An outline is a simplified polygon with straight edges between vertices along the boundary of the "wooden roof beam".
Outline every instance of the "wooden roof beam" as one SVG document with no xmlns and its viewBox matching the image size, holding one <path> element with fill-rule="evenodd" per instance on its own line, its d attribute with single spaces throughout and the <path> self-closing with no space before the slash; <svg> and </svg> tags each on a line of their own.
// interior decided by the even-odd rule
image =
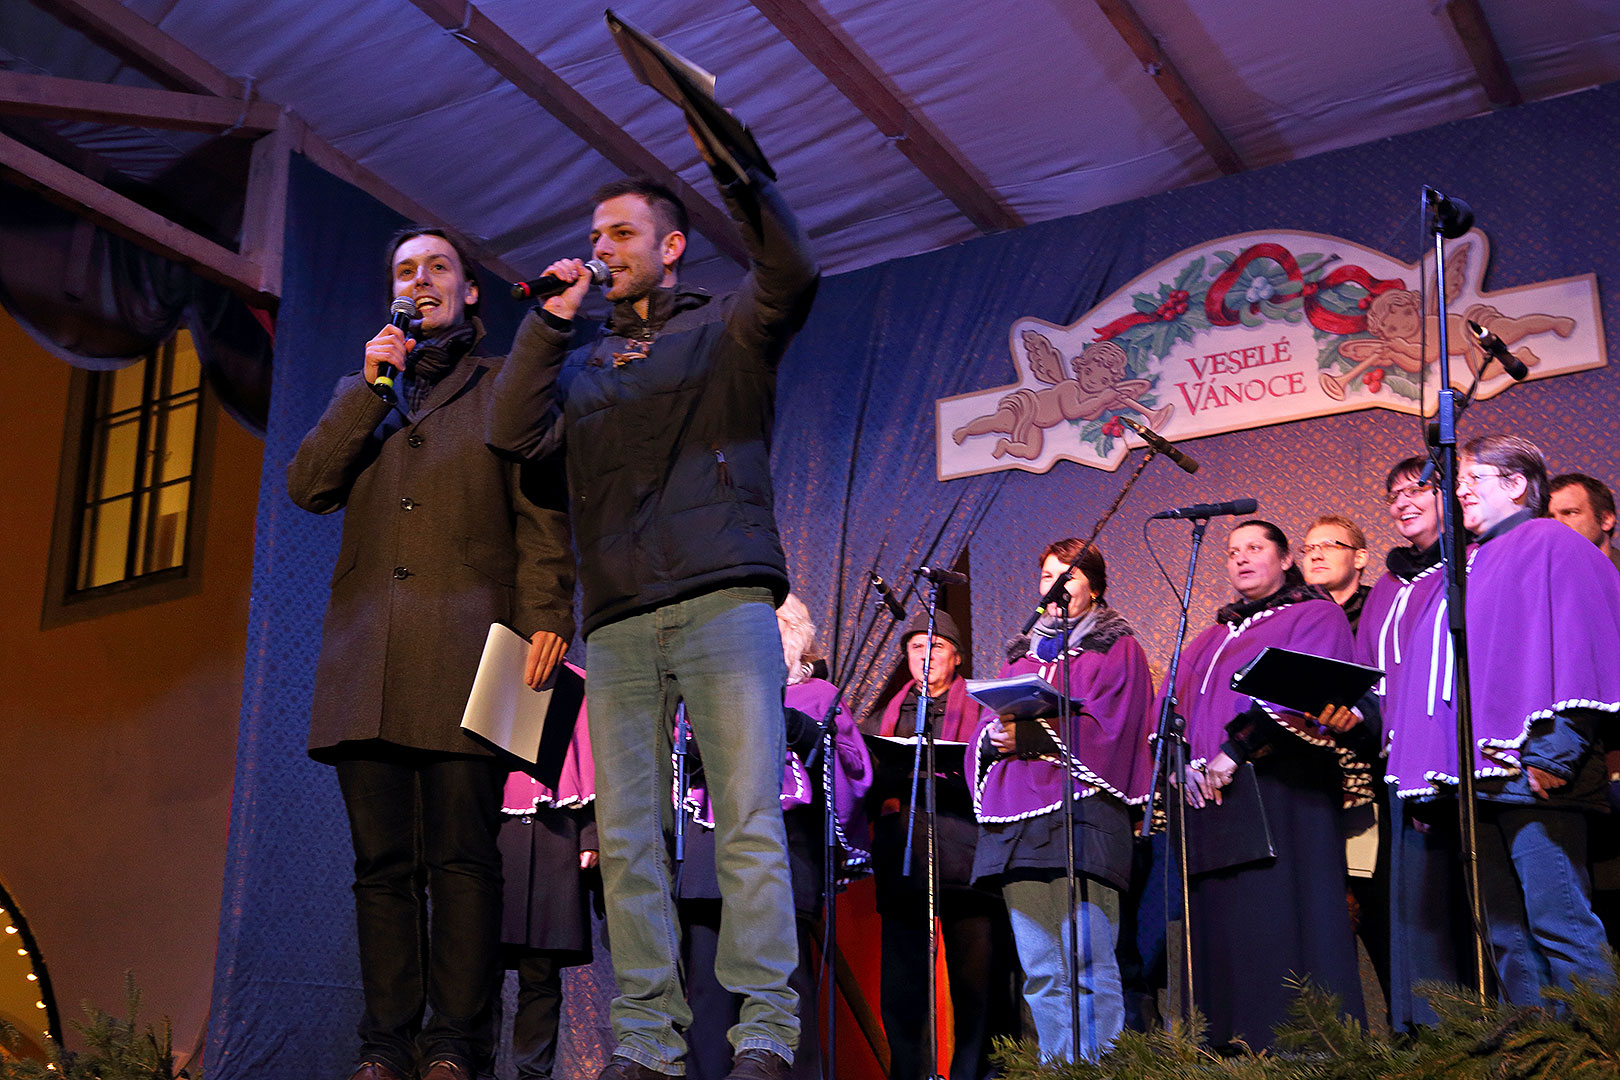
<svg viewBox="0 0 1620 1080">
<path fill-rule="evenodd" d="M 1522 104 L 1523 98 L 1478 0 L 1446 0 L 1445 8 L 1491 104 L 1499 108 Z"/>
<path fill-rule="evenodd" d="M 684 203 L 695 227 L 721 251 L 744 267 L 749 263 L 747 252 L 728 214 L 681 179 L 662 162 L 468 0 L 411 0 L 419 9 L 465 44 L 471 51 L 625 173 L 647 175 L 670 187 Z"/>
<path fill-rule="evenodd" d="M 199 274 L 237 291 L 263 306 L 275 296 L 264 289 L 262 268 L 254 260 L 220 246 L 88 178 L 16 140 L 0 135 L 0 172 L 58 204 L 72 209 L 111 231 L 196 270 Z"/>
<path fill-rule="evenodd" d="M 65 20 L 92 35 L 160 80 L 185 90 L 211 94 L 239 103 L 254 100 L 247 84 L 219 70 L 196 53 L 115 0 L 52 0 L 52 9 Z M 447 225 L 445 219 L 407 196 L 300 123 L 295 124 L 292 151 L 302 153 L 321 168 L 364 191 L 411 221 Z M 513 280 L 518 275 L 499 258 L 482 247 L 474 252 L 488 268 Z"/>
<path fill-rule="evenodd" d="M 1223 174 L 1230 175 L 1245 171 L 1245 165 L 1143 21 L 1129 0 L 1096 0 L 1099 7 L 1168 100 Z"/>
<path fill-rule="evenodd" d="M 981 230 L 991 232 L 1020 227 L 1025 222 L 994 190 L 989 182 L 921 112 L 907 102 L 875 62 L 867 56 L 815 0 L 752 0 L 754 5 L 800 53 L 822 72 L 907 158 Z"/>
<path fill-rule="evenodd" d="M 244 102 L 212 95 L 108 84 L 53 76 L 0 70 L 0 114 L 162 129 L 213 132 L 238 131 L 247 136 L 274 130 L 279 124 L 279 109 L 267 102 Z"/>
</svg>

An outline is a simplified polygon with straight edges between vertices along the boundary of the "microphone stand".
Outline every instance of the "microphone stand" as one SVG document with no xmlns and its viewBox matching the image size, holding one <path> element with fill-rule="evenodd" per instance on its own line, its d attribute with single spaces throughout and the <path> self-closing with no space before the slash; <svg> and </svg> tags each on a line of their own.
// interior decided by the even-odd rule
<svg viewBox="0 0 1620 1080">
<path fill-rule="evenodd" d="M 1457 490 L 1458 453 L 1455 423 L 1460 412 L 1456 391 L 1451 385 L 1448 347 L 1443 243 L 1450 230 L 1437 203 L 1442 197 L 1427 186 L 1423 188 L 1421 216 L 1433 238 L 1439 369 L 1436 448 L 1443 498 L 1441 554 L 1446 578 L 1449 631 L 1455 656 L 1459 805 L 1459 836 L 1474 947 L 1474 987 L 1478 1002 L 1485 1002 L 1487 947 L 1479 877 L 1474 746 L 1465 605 L 1466 545 Z"/>
<path fill-rule="evenodd" d="M 1200 550 L 1209 519 L 1196 517 L 1193 521 L 1192 544 L 1173 651 L 1167 672 L 1155 739 L 1155 758 L 1141 834 L 1145 838 L 1151 831 L 1155 791 L 1162 776 L 1165 782 L 1166 816 L 1176 847 L 1176 859 L 1182 908 L 1182 992 L 1179 1003 L 1179 1018 L 1183 1025 L 1189 1023 L 1193 1009 L 1193 973 L 1190 898 L 1185 827 L 1186 815 L 1184 786 L 1189 747 L 1185 734 L 1185 720 L 1177 711 L 1176 681 L 1188 626 L 1190 602 Z M 1170 793 L 1172 776 L 1176 778 L 1174 799 Z M 1166 908 L 1169 900 L 1169 877 L 1166 881 Z"/>
<path fill-rule="evenodd" d="M 821 754 L 823 833 L 823 864 L 822 887 L 823 913 L 823 967 L 828 967 L 828 957 L 836 955 L 837 929 L 836 897 L 838 892 L 838 861 L 843 845 L 836 810 L 836 718 L 842 697 L 842 686 L 850 672 L 845 671 L 842 676 L 830 677 L 835 693 L 819 723 L 820 733 L 816 749 L 805 764 L 812 773 L 816 766 L 815 755 Z M 833 998 L 826 1006 L 825 1043 L 828 1053 L 823 1060 L 826 1080 L 836 1080 L 837 978 L 832 981 Z M 856 640 L 850 656 L 858 658 L 876 625 L 879 610 L 886 610 L 885 600 L 879 595 L 865 629 Z M 890 611 L 891 618 L 897 622 L 898 618 Z"/>
<path fill-rule="evenodd" d="M 675 775 L 676 802 L 674 820 L 674 884 L 676 901 L 678 904 L 684 867 L 689 791 L 688 743 L 690 732 L 684 701 L 677 706 L 674 739 Z"/>
<path fill-rule="evenodd" d="M 935 733 L 927 715 L 930 702 L 929 689 L 932 670 L 932 650 L 935 639 L 935 619 L 939 585 L 930 578 L 927 600 L 927 626 L 922 678 L 919 682 L 914 733 L 917 739 L 911 781 L 910 799 L 901 876 L 911 876 L 913 828 L 916 820 L 919 773 L 926 767 L 924 786 L 926 803 L 925 820 L 926 911 L 928 944 L 927 1007 L 926 1014 L 929 1075 L 938 1080 L 937 985 L 938 941 L 935 929 L 938 908 L 937 845 L 936 827 L 937 817 L 935 764 Z"/>
</svg>

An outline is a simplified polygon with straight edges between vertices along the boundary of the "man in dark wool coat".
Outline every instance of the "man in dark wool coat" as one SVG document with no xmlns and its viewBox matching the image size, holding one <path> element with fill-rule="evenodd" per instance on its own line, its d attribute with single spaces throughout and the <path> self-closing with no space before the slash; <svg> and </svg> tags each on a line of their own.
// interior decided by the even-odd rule
<svg viewBox="0 0 1620 1080">
<path fill-rule="evenodd" d="M 727 1034 L 734 1050 L 731 1080 L 773 1080 L 786 1076 L 800 1033 L 796 994 L 787 983 L 799 960 L 780 794 L 786 743 L 783 703 L 785 666 L 774 610 L 787 594 L 786 561 L 775 521 L 770 466 L 778 363 L 808 313 L 820 275 L 805 237 L 772 180 L 752 168 L 743 176 L 710 162 L 750 256 L 750 269 L 736 293 L 717 301 L 677 279 L 686 240 L 685 210 L 671 192 L 652 181 L 618 181 L 597 192 L 591 231 L 592 252 L 610 271 L 611 318 L 594 340 L 570 351 L 575 316 L 592 282 L 579 260 L 561 260 L 546 272 L 573 284 L 529 316 L 519 329 L 497 403 L 491 443 L 524 454 L 541 453 L 553 439 L 566 438 L 568 485 L 582 588 L 590 724 L 597 779 L 597 819 L 608 926 L 619 993 L 609 1008 L 616 1046 L 602 1080 L 656 1080 L 683 1073 L 690 1013 L 678 974 L 679 938 L 664 834 L 671 817 L 671 732 L 676 702 L 682 699 L 699 746 L 715 814 L 716 870 L 724 909 L 713 972 L 722 986 L 743 998 L 738 1022 Z"/>
<path fill-rule="evenodd" d="M 413 299 L 422 317 L 411 335 L 390 324 L 367 343 L 362 370 L 342 378 L 327 409 L 287 467 L 288 492 L 295 505 L 318 514 L 346 510 L 316 677 L 309 743 L 311 757 L 336 766 L 355 849 L 355 899 L 365 1010 L 359 1025 L 360 1061 L 352 1080 L 468 1080 L 492 1065 L 503 878 L 496 843 L 506 766 L 459 726 L 490 623 L 504 622 L 531 639 L 528 678 L 535 685 L 549 675 L 572 636 L 573 571 L 561 482 L 488 449 L 485 440 L 499 358 L 478 355 L 477 288 L 464 247 L 440 230 L 413 226 L 396 235 L 388 256 L 394 296 Z M 419 925 L 427 895 L 432 901 L 427 954 L 418 950 Z M 397 404 L 376 391 L 379 372 L 397 379 Z"/>
</svg>

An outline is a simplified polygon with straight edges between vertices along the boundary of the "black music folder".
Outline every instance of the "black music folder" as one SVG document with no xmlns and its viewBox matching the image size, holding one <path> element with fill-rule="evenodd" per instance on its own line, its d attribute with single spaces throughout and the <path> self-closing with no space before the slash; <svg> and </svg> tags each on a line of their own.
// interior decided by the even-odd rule
<svg viewBox="0 0 1620 1080">
<path fill-rule="evenodd" d="M 1222 802 L 1218 805 L 1211 799 L 1202 808 L 1186 807 L 1188 875 L 1195 876 L 1272 859 L 1276 854 L 1253 764 L 1246 761 L 1237 769 L 1231 782 L 1221 792 Z"/>
<path fill-rule="evenodd" d="M 1313 716 L 1319 715 L 1327 705 L 1354 706 L 1385 674 L 1377 668 L 1286 649 L 1267 646 L 1247 665 L 1233 675 L 1231 688 L 1254 699 Z"/>
<path fill-rule="evenodd" d="M 715 76 L 670 50 L 656 39 L 624 22 L 609 9 L 605 14 L 607 25 L 637 80 L 653 89 L 683 110 L 689 122 L 712 156 L 746 183 L 748 167 L 752 167 L 774 181 L 776 176 L 749 129 L 721 105 L 714 96 Z"/>
</svg>

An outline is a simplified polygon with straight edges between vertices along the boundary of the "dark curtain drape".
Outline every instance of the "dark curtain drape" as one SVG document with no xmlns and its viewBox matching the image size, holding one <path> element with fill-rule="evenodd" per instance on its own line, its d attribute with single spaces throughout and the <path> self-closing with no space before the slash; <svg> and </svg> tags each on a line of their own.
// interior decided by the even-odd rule
<svg viewBox="0 0 1620 1080">
<path fill-rule="evenodd" d="M 99 370 L 118 370 L 154 350 L 183 325 L 191 332 L 204 373 L 224 408 L 250 431 L 263 435 L 269 411 L 271 337 L 263 313 L 258 318 L 237 295 L 28 191 L 0 182 L 0 303 L 44 349 L 73 366 Z"/>
</svg>

